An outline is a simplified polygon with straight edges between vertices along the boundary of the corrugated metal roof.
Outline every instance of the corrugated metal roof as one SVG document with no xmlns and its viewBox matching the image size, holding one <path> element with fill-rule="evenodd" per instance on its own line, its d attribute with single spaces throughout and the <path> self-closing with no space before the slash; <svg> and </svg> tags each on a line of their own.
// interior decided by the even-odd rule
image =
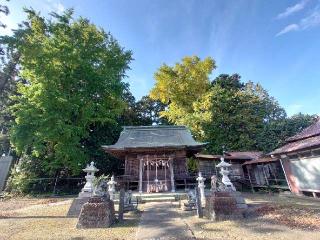
<svg viewBox="0 0 320 240">
<path fill-rule="evenodd" d="M 156 125 L 158 126 L 126 126 L 121 133 L 119 138 L 116 144 L 107 146 L 101 146 L 106 150 L 121 150 L 135 148 L 147 148 L 170 147 L 200 147 L 205 145 L 205 143 L 196 142 L 193 138 L 190 131 L 184 126 Z"/>
<path fill-rule="evenodd" d="M 285 153 L 295 152 L 300 150 L 307 149 L 314 147 L 320 146 L 320 136 L 313 136 L 315 137 L 311 137 L 293 142 L 291 142 L 269 153 L 271 155 Z"/>
<path fill-rule="evenodd" d="M 291 142 L 307 138 L 314 136 L 320 135 L 320 118 L 319 118 L 316 123 L 315 123 L 301 131 L 301 132 L 297 134 L 292 137 L 290 137 L 287 139 L 286 140 L 287 142 Z"/>
<path fill-rule="evenodd" d="M 244 164 L 243 162 L 243 165 L 254 164 L 263 163 L 274 162 L 280 160 L 277 158 L 266 157 L 262 157 L 257 159 L 256 159 L 248 161 L 247 160 Z"/>
<path fill-rule="evenodd" d="M 316 147 L 320 146 L 320 118 L 319 118 L 316 123 L 306 128 L 302 131 L 294 136 L 287 139 L 287 144 L 269 153 L 270 155 L 295 152 L 302 150 Z"/>
<path fill-rule="evenodd" d="M 264 153 L 260 151 L 247 151 L 245 152 L 227 152 L 228 155 L 235 158 L 240 159 L 254 159 L 259 157 Z"/>
<path fill-rule="evenodd" d="M 261 156 L 262 154 L 262 152 L 256 152 L 254 151 L 250 152 L 246 151 L 248 152 L 226 152 L 224 158 L 227 160 L 246 160 L 255 159 Z M 223 156 L 221 155 L 202 154 L 196 154 L 195 156 L 198 158 L 208 159 L 217 160 L 215 159 L 219 159 Z"/>
</svg>

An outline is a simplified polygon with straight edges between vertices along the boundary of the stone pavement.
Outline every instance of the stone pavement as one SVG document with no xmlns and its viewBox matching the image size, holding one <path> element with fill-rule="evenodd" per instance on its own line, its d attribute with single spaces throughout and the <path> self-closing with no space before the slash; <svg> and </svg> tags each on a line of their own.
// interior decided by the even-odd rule
<svg viewBox="0 0 320 240">
<path fill-rule="evenodd" d="M 146 203 L 141 218 L 136 236 L 136 240 L 177 240 L 175 239 L 188 240 L 195 239 L 191 231 L 186 224 L 180 217 L 178 211 L 177 206 L 170 202 L 152 202 L 150 203 Z"/>
</svg>

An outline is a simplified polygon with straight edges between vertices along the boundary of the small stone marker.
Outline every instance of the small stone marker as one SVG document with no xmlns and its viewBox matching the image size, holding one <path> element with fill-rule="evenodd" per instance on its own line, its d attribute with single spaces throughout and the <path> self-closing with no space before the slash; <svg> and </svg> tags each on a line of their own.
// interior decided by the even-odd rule
<svg viewBox="0 0 320 240">
<path fill-rule="evenodd" d="M 120 191 L 119 202 L 118 217 L 119 222 L 123 221 L 124 207 L 125 194 L 125 190 L 122 188 Z"/>
</svg>

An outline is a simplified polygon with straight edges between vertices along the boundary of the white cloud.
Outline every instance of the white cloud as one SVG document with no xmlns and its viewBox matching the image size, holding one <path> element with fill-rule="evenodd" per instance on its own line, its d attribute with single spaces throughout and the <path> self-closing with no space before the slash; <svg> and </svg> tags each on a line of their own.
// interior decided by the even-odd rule
<svg viewBox="0 0 320 240">
<path fill-rule="evenodd" d="M 65 9 L 64 5 L 60 2 L 56 3 L 53 4 L 54 11 L 55 11 L 59 14 L 60 14 L 65 11 Z"/>
<path fill-rule="evenodd" d="M 318 8 L 308 16 L 300 21 L 300 26 L 302 30 L 318 26 L 320 25 L 320 9 Z"/>
<path fill-rule="evenodd" d="M 291 24 L 289 25 L 288 25 L 275 35 L 278 36 L 279 36 L 292 31 L 298 31 L 300 29 L 299 25 L 295 24 Z"/>
<path fill-rule="evenodd" d="M 302 108 L 303 110 L 303 105 L 301 104 L 292 104 L 288 106 L 286 110 L 287 110 L 288 117 L 289 116 L 291 116 L 300 112 L 301 112 Z"/>
<path fill-rule="evenodd" d="M 310 1 L 308 0 L 302 0 L 302 1 L 292 6 L 290 6 L 283 12 L 277 15 L 276 19 L 281 19 L 289 16 L 304 9 L 307 4 Z"/>
<path fill-rule="evenodd" d="M 281 30 L 281 31 L 276 34 L 276 36 L 279 36 L 285 34 L 289 32 L 296 31 L 300 31 L 305 30 L 316 27 L 320 26 L 320 5 L 318 5 L 308 16 L 300 20 L 299 23 L 292 24 L 288 25 Z"/>
<path fill-rule="evenodd" d="M 60 14 L 66 9 L 64 5 L 60 2 L 62 1 L 52 0 L 46 0 L 42 2 L 42 6 L 40 6 L 40 9 L 45 9 L 47 13 L 48 12 L 55 12 L 59 14 Z"/>
<path fill-rule="evenodd" d="M 11 35 L 12 33 L 12 29 L 16 29 L 17 27 L 17 23 L 15 23 L 15 22 L 10 14 L 8 16 L 2 15 L 0 13 L 0 21 L 6 25 L 6 28 L 1 28 L 1 35 Z"/>
</svg>

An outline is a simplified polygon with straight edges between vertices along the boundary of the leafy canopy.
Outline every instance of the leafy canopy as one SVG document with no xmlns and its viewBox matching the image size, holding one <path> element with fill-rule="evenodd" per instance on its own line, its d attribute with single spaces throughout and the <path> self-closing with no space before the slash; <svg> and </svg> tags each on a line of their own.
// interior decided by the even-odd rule
<svg viewBox="0 0 320 240">
<path fill-rule="evenodd" d="M 155 100 L 159 100 L 163 103 L 168 105 L 167 109 L 161 113 L 161 116 L 167 118 L 169 122 L 179 125 L 186 125 L 190 127 L 192 131 L 200 137 L 202 133 L 201 122 L 207 119 L 209 116 L 199 116 L 199 114 L 195 114 L 195 112 L 203 112 L 206 108 L 208 96 L 207 95 L 210 88 L 210 83 L 209 76 L 216 67 L 215 62 L 212 58 L 207 58 L 202 60 L 198 57 L 195 56 L 191 57 L 184 57 L 180 63 L 177 63 L 172 67 L 165 64 L 161 66 L 155 74 L 156 84 L 150 93 L 150 97 Z"/>
<path fill-rule="evenodd" d="M 246 151 L 251 150 L 260 150 L 258 144 L 258 137 L 264 130 L 264 126 L 270 122 L 286 117 L 285 112 L 278 104 L 259 84 L 255 84 L 251 82 L 241 83 L 239 74 L 229 75 L 224 74 L 219 76 L 212 82 L 211 95 L 211 106 L 210 110 L 212 119 L 208 122 L 204 128 L 206 131 L 206 139 L 209 143 L 208 148 L 210 152 L 220 153 L 223 146 L 230 150 Z"/>
<path fill-rule="evenodd" d="M 15 119 L 15 123 L 11 130 L 11 142 L 19 154 L 26 154 L 41 159 L 41 164 L 47 171 L 52 172 L 64 169 L 73 173 L 77 173 L 86 161 L 87 156 L 83 141 L 89 134 L 92 126 L 115 123 L 124 106 L 121 96 L 124 88 L 122 81 L 131 59 L 131 51 L 125 51 L 111 35 L 98 28 L 86 19 L 80 18 L 76 20 L 72 19 L 73 10 L 68 10 L 61 15 L 53 14 L 53 20 L 48 21 L 32 10 L 27 9 L 29 30 L 21 36 L 14 35 L 13 37 L 4 39 L 8 42 L 14 43 L 20 56 L 20 62 L 21 67 L 20 76 L 28 82 L 17 86 L 19 95 L 14 98 L 16 102 L 11 109 L 13 115 Z"/>
</svg>

